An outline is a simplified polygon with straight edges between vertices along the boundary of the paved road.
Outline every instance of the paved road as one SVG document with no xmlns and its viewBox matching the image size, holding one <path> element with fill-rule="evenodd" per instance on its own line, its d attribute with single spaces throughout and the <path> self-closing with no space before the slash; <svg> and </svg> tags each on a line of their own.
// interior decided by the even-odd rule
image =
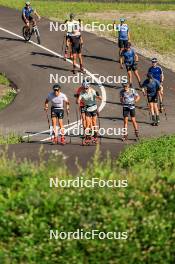
<svg viewBox="0 0 175 264">
<path fill-rule="evenodd" d="M 43 143 L 41 140 L 49 138 L 48 127 L 45 114 L 43 110 L 43 103 L 50 89 L 49 78 L 49 74 L 55 74 L 67 76 L 72 76 L 72 66 L 70 62 L 66 62 L 58 57 L 54 52 L 60 54 L 64 32 L 49 32 L 49 21 L 43 18 L 39 25 L 42 41 L 42 47 L 37 46 L 30 43 L 26 43 L 20 38 L 4 31 L 2 28 L 21 36 L 21 30 L 23 25 L 21 21 L 19 12 L 8 8 L 1 7 L 0 26 L 0 72 L 3 72 L 18 86 L 19 92 L 14 102 L 0 113 L 0 129 L 5 133 L 12 131 L 26 136 L 28 132 L 30 136 L 30 144 L 10 146 L 10 151 L 15 152 L 18 157 L 22 157 L 26 156 L 35 159 L 37 155 L 39 146 Z M 126 71 L 120 69 L 116 59 L 117 52 L 116 44 L 105 39 L 89 33 L 83 33 L 84 43 L 85 43 L 84 56 L 85 68 L 91 73 L 106 76 L 122 76 L 126 75 Z M 165 78 L 165 101 L 168 117 L 168 123 L 162 114 L 160 126 L 155 128 L 151 127 L 148 112 L 145 108 L 146 105 L 143 97 L 137 109 L 138 120 L 142 137 L 151 137 L 166 134 L 174 133 L 175 129 L 174 107 L 175 95 L 175 74 L 169 70 L 164 68 Z M 106 97 L 106 104 L 100 114 L 101 127 L 106 128 L 122 128 L 122 110 L 119 101 L 120 84 L 110 85 L 106 83 L 104 85 Z M 63 152 L 69 157 L 69 161 L 74 162 L 75 156 L 78 156 L 83 165 L 87 159 L 88 160 L 95 148 L 93 147 L 80 147 L 81 141 L 78 137 L 72 137 L 72 144 L 64 147 L 60 146 L 50 146 L 49 141 L 44 141 L 44 147 L 48 151 L 56 148 Z M 110 151 L 113 157 L 117 156 L 124 146 L 121 142 L 120 136 L 109 136 L 105 135 L 102 139 L 102 152 Z M 77 121 L 73 94 L 78 85 L 73 83 L 69 84 L 62 84 L 62 89 L 70 99 L 71 105 L 70 123 Z M 139 68 L 142 79 L 144 79 L 147 70 L 150 65 L 149 59 L 140 56 Z M 130 125 L 130 143 L 133 143 L 134 136 Z M 101 93 L 102 91 L 98 84 L 93 87 Z M 52 51 L 46 50 L 43 46 Z M 137 81 L 134 83 L 137 88 Z M 67 123 L 66 117 L 64 122 Z"/>
</svg>

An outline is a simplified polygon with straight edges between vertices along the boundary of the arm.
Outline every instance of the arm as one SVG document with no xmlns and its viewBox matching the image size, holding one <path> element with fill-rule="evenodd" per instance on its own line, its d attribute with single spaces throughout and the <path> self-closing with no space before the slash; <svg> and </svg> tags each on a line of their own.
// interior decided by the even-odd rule
<svg viewBox="0 0 175 264">
<path fill-rule="evenodd" d="M 138 93 L 135 97 L 135 103 L 137 103 L 140 99 L 140 97 Z"/>
<path fill-rule="evenodd" d="M 48 104 L 49 102 L 47 98 L 45 101 L 45 105 L 44 110 L 47 111 L 48 111 Z"/>
<path fill-rule="evenodd" d="M 66 108 L 67 114 L 69 114 L 70 110 L 70 103 L 68 99 L 64 100 L 64 101 Z"/>
<path fill-rule="evenodd" d="M 40 16 L 37 12 L 38 11 L 34 10 L 34 14 L 36 15 L 39 20 L 40 20 L 41 17 Z"/>
<path fill-rule="evenodd" d="M 131 38 L 129 30 L 128 33 L 128 40 L 130 43 Z"/>
<path fill-rule="evenodd" d="M 135 52 L 135 62 L 138 62 L 139 58 L 137 54 Z"/>
<path fill-rule="evenodd" d="M 99 95 L 99 92 L 96 92 L 96 98 L 101 101 L 102 100 L 102 96 Z"/>
<path fill-rule="evenodd" d="M 146 87 L 142 87 L 142 92 L 145 97 L 147 93 L 147 91 Z"/>
</svg>

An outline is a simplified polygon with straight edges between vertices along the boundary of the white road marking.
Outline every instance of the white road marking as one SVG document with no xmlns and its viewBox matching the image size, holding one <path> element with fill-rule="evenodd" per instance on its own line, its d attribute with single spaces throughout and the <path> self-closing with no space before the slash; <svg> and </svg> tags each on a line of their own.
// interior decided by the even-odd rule
<svg viewBox="0 0 175 264">
<path fill-rule="evenodd" d="M 92 79 L 92 81 L 96 82 L 101 90 L 102 96 L 102 100 L 101 104 L 99 108 L 99 111 L 100 113 L 105 106 L 106 104 L 106 92 L 104 86 L 99 82 L 98 78 L 97 78 L 89 71 L 85 69 L 84 69 L 87 75 L 89 75 Z M 49 52 L 50 53 L 63 59 L 64 57 L 60 54 L 56 52 L 49 49 L 42 45 L 40 45 L 30 40 L 29 42 L 38 47 Z M 1 30 L 7 33 L 24 40 L 25 39 L 21 36 L 4 28 L 0 27 L 0 31 Z M 32 135 L 29 135 L 31 136 L 42 134 L 45 132 L 43 131 Z M 74 63 L 71 61 L 72 60 L 66 59 L 66 61 L 72 64 Z M 72 122 L 74 123 L 70 123 L 69 126 L 74 126 L 73 124 L 76 122 Z M 76 65 L 79 69 L 79 65 L 77 64 Z M 28 137 L 30 137 L 29 136 L 25 136 L 25 138 Z M 81 120 L 77 121 L 80 122 L 80 121 Z M 78 125 L 77 123 L 76 125 Z M 41 141 L 43 141 L 42 139 Z M 71 127 L 70 128 L 71 130 Z"/>
</svg>

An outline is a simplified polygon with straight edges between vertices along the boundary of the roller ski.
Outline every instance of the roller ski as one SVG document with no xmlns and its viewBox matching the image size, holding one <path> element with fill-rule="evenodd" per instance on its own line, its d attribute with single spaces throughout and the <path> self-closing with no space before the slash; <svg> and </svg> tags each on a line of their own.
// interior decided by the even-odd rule
<svg viewBox="0 0 175 264">
<path fill-rule="evenodd" d="M 122 138 L 123 143 L 124 142 L 128 140 L 128 134 L 124 135 Z"/>
<path fill-rule="evenodd" d="M 135 130 L 135 141 L 139 141 L 140 137 L 139 139 L 139 134 L 138 130 Z"/>
<path fill-rule="evenodd" d="M 82 146 L 90 146 L 91 142 L 91 137 L 87 137 L 85 138 L 84 138 L 82 142 Z"/>
<path fill-rule="evenodd" d="M 93 144 L 97 145 L 99 142 L 97 137 L 92 137 L 91 140 L 92 144 Z"/>
</svg>

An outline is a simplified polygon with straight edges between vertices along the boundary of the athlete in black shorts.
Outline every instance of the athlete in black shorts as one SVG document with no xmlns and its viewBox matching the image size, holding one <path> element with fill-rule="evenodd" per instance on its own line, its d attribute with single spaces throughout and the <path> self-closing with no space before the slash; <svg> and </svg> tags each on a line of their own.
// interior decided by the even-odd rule
<svg viewBox="0 0 175 264">
<path fill-rule="evenodd" d="M 127 131 L 128 127 L 128 119 L 130 115 L 131 119 L 135 132 L 135 134 L 137 139 L 139 135 L 138 132 L 138 125 L 136 121 L 135 114 L 135 103 L 139 101 L 140 99 L 140 97 L 138 93 L 132 88 L 130 88 L 128 83 L 124 83 L 123 86 L 123 88 L 120 93 L 120 102 L 122 103 L 123 107 L 124 126 L 124 129 L 126 129 L 126 133 L 123 137 L 122 139 L 125 140 L 127 140 L 128 135 Z"/>
<path fill-rule="evenodd" d="M 153 77 L 151 73 L 148 73 L 147 75 L 147 79 L 143 82 L 142 87 L 142 89 L 144 96 L 147 96 L 147 100 L 148 100 L 149 107 L 152 117 L 152 124 L 153 126 L 157 126 L 160 121 L 159 117 L 158 100 L 159 93 L 161 92 L 161 88 L 160 90 L 161 85 L 160 82 L 155 79 L 153 79 Z"/>
</svg>

